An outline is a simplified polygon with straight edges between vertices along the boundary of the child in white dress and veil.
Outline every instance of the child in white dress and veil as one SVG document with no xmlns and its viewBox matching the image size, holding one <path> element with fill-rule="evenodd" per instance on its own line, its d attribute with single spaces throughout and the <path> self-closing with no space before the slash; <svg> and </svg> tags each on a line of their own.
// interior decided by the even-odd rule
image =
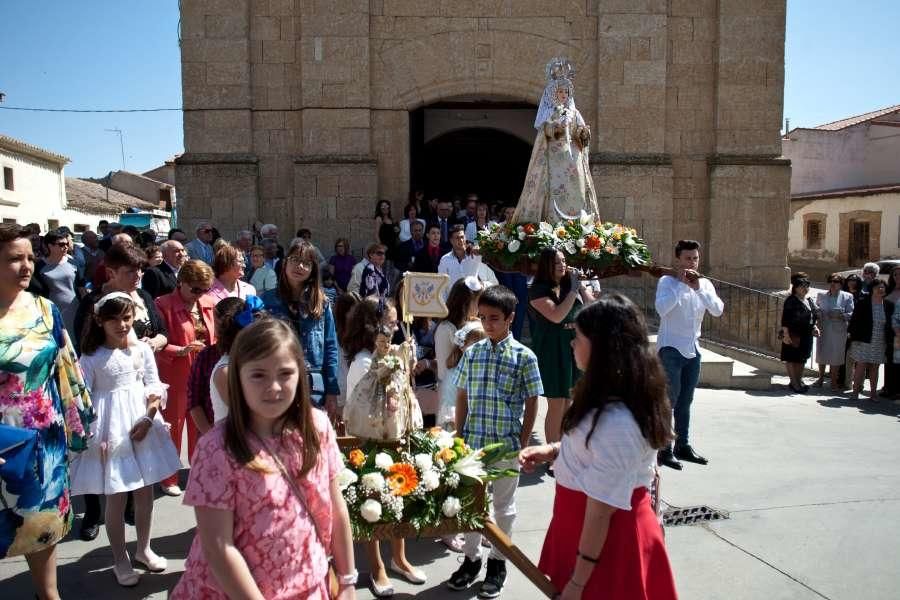
<svg viewBox="0 0 900 600">
<path fill-rule="evenodd" d="M 91 426 L 92 435 L 87 450 L 75 456 L 70 465 L 72 495 L 101 494 L 106 496 L 105 523 L 114 559 L 113 572 L 119 584 L 128 587 L 136 585 L 140 577 L 133 568 L 125 547 L 124 514 L 127 492 L 133 492 L 137 535 L 136 563 L 152 573 L 167 569 L 167 562 L 149 548 L 153 501 L 153 485 L 181 469 L 181 463 L 160 411 L 165 402 L 166 386 L 159 379 L 153 351 L 146 343 L 138 340 L 132 328 L 135 312 L 134 302 L 126 293 L 114 292 L 104 296 L 96 303 L 89 329 L 82 341 L 82 356 L 80 362 L 86 385 L 90 391 L 97 418 Z"/>
</svg>

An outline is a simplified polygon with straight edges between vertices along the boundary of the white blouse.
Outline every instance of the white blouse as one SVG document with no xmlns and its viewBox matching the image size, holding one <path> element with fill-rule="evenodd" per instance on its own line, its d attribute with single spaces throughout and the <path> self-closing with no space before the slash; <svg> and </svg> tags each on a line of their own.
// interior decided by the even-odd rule
<svg viewBox="0 0 900 600">
<path fill-rule="evenodd" d="M 631 499 L 634 488 L 650 486 L 654 477 L 657 452 L 650 445 L 644 437 L 630 410 L 620 401 L 606 406 L 586 447 L 585 440 L 591 428 L 595 411 L 588 413 L 575 428 L 563 436 L 559 455 L 554 464 L 556 481 L 564 487 L 582 492 L 594 499 L 623 510 L 631 510 Z"/>
</svg>

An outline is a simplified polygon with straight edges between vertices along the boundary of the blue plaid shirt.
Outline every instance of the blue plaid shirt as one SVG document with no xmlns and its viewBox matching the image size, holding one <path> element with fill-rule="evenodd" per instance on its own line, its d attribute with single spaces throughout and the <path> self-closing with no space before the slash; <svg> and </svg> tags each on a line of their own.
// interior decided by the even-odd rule
<svg viewBox="0 0 900 600">
<path fill-rule="evenodd" d="M 468 397 L 468 412 L 462 436 L 470 446 L 477 449 L 496 442 L 504 442 L 514 450 L 520 449 L 520 439 L 525 402 L 527 398 L 542 395 L 543 389 L 536 357 L 531 350 L 509 335 L 494 346 L 489 339 L 480 340 L 465 351 L 451 382 L 458 388 L 465 389 Z"/>
</svg>

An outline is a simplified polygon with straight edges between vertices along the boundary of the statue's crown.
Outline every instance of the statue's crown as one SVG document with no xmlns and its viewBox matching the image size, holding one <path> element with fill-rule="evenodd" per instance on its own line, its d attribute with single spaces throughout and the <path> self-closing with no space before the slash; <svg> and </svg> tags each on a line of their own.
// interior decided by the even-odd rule
<svg viewBox="0 0 900 600">
<path fill-rule="evenodd" d="M 563 79 L 574 80 L 576 73 L 574 66 L 570 60 L 564 57 L 555 57 L 546 65 L 546 76 L 548 82 Z"/>
</svg>

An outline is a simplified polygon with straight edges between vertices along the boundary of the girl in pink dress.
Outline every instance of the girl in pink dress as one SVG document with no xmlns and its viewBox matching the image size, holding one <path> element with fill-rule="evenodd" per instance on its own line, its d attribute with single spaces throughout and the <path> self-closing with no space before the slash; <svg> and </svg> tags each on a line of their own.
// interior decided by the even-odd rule
<svg viewBox="0 0 900 600">
<path fill-rule="evenodd" d="M 221 599 L 232 597 L 263 599 L 328 599 L 328 555 L 332 555 L 340 587 L 338 599 L 353 600 L 356 577 L 348 512 L 336 480 L 343 467 L 335 435 L 326 415 L 310 406 L 302 351 L 288 323 L 264 318 L 243 329 L 232 344 L 229 378 L 230 414 L 198 441 L 184 503 L 194 507 L 198 526 L 182 578 L 171 594 L 172 599 Z"/>
</svg>

